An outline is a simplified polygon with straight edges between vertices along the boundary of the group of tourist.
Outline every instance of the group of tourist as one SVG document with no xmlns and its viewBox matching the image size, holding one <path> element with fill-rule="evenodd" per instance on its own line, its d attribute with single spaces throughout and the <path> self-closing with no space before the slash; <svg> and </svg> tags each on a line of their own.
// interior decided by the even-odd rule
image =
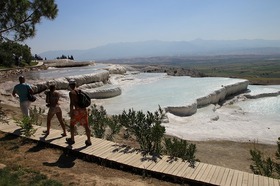
<svg viewBox="0 0 280 186">
<path fill-rule="evenodd" d="M 70 145 L 75 143 L 74 137 L 74 133 L 75 125 L 78 124 L 82 125 L 85 128 L 87 139 L 85 142 L 86 146 L 91 146 L 91 141 L 90 136 L 91 132 L 89 126 L 87 108 L 80 108 L 78 105 L 78 97 L 75 80 L 69 80 L 70 93 L 69 91 L 70 103 L 70 132 L 71 138 L 66 138 L 66 142 Z M 60 94 L 56 90 L 55 84 L 49 84 L 49 92 L 46 93 L 46 102 L 49 109 L 47 117 L 47 130 L 42 132 L 47 136 L 50 132 L 51 121 L 54 115 L 56 115 L 59 121 L 63 131 L 62 136 L 67 136 L 65 125 L 62 116 L 62 111 L 59 102 Z M 20 106 L 23 116 L 29 117 L 29 108 L 31 104 L 28 98 L 28 94 L 32 94 L 34 93 L 31 86 L 25 82 L 25 77 L 20 75 L 19 80 L 19 84 L 15 85 L 12 94 L 15 97 L 19 97 Z"/>
</svg>

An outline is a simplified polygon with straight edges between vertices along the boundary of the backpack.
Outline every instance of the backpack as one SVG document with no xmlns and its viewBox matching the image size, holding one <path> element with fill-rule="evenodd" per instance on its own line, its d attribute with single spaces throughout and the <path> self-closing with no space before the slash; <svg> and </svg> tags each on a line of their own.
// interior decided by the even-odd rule
<svg viewBox="0 0 280 186">
<path fill-rule="evenodd" d="M 81 90 L 76 90 L 76 92 L 78 96 L 78 106 L 81 108 L 85 108 L 91 105 L 91 99 L 88 94 L 84 92 Z"/>
</svg>

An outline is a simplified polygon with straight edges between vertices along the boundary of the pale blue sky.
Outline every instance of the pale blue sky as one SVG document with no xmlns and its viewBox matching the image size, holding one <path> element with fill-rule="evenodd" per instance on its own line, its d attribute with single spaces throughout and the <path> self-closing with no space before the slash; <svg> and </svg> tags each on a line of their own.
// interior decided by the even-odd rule
<svg viewBox="0 0 280 186">
<path fill-rule="evenodd" d="M 32 48 L 32 54 L 38 54 L 50 50 L 88 49 L 103 45 L 110 43 L 123 42 L 129 42 L 153 40 L 170 41 L 188 41 L 196 39 L 217 40 L 256 39 L 280 40 L 280 0 L 84 0 L 80 1 L 74 0 L 57 0 L 59 12 L 57 17 L 54 21 L 42 20 L 41 24 L 37 26 L 37 35 L 33 38 L 24 42 Z"/>
</svg>

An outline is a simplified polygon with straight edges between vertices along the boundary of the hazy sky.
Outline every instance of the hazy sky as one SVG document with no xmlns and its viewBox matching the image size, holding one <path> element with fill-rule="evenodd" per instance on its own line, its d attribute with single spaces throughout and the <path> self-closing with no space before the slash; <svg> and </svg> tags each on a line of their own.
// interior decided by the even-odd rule
<svg viewBox="0 0 280 186">
<path fill-rule="evenodd" d="M 84 0 L 80 1 L 74 0 L 57 0 L 58 7 L 59 11 L 56 19 L 52 21 L 43 19 L 41 24 L 37 26 L 37 36 L 24 42 L 32 48 L 32 54 L 38 54 L 50 50 L 88 49 L 105 44 L 119 42 L 128 42 L 154 40 L 171 41 L 188 41 L 196 39 L 217 40 L 256 39 L 270 39 L 268 40 L 280 39 L 280 0 Z"/>
</svg>

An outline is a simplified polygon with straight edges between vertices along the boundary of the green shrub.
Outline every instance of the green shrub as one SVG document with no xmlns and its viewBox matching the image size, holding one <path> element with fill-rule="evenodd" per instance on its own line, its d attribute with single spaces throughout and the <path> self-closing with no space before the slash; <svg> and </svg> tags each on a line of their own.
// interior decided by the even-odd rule
<svg viewBox="0 0 280 186">
<path fill-rule="evenodd" d="M 21 127 L 21 132 L 22 132 L 24 136 L 29 137 L 33 135 L 36 131 L 36 129 L 34 129 L 33 125 L 39 125 L 39 127 L 42 123 L 42 119 L 41 116 L 44 112 L 44 110 L 40 108 L 38 110 L 36 106 L 32 107 L 34 108 L 30 108 L 30 117 L 25 116 L 21 119 L 23 120 L 16 120 L 17 125 Z"/>
<path fill-rule="evenodd" d="M 165 127 L 161 125 L 162 122 L 165 117 L 165 114 L 159 106 L 159 109 L 153 113 L 148 111 L 145 115 L 142 111 L 134 111 L 133 109 L 129 109 L 127 113 L 124 109 L 122 114 L 118 115 L 114 115 L 110 117 L 107 116 L 106 111 L 102 106 L 98 109 L 96 105 L 91 106 L 91 111 L 89 115 L 89 125 L 91 126 L 93 135 L 99 138 L 104 138 L 106 132 L 106 128 L 109 127 L 109 130 L 106 136 L 106 139 L 113 140 L 114 136 L 119 133 L 122 127 L 126 128 L 126 137 L 132 136 L 135 137 L 140 146 L 140 149 L 146 152 L 151 154 L 158 155 L 162 153 L 164 149 L 162 144 L 165 131 Z M 178 141 L 177 139 L 165 139 L 165 143 L 166 151 L 170 156 L 175 157 L 179 157 L 192 163 L 194 163 L 195 159 L 196 145 L 192 144 L 188 144 L 185 140 Z"/>
<path fill-rule="evenodd" d="M 102 105 L 99 110 L 95 104 L 91 107 L 91 112 L 88 118 L 89 120 L 89 124 L 93 130 L 92 132 L 95 137 L 100 138 L 104 138 L 107 124 L 108 124 L 109 120 L 107 116 L 106 111 Z"/>
<path fill-rule="evenodd" d="M 152 153 L 160 154 L 162 149 L 161 142 L 165 132 L 165 127 L 164 127 L 160 125 L 165 115 L 162 110 L 159 106 L 159 110 L 152 113 L 148 111 L 146 115 L 141 111 L 137 111 L 137 112 L 130 108 L 128 112 L 124 111 L 123 112 L 122 114 L 118 116 L 120 122 L 123 126 L 127 128 L 129 135 L 133 135 L 137 138 L 136 139 L 140 146 L 140 149 L 147 152 Z"/>
<path fill-rule="evenodd" d="M 24 136 L 29 137 L 33 135 L 34 135 L 34 134 L 36 131 L 37 130 L 33 128 L 32 122 L 32 118 L 27 116 L 24 116 L 22 120 L 20 120 L 16 121 L 19 127 L 20 125 L 21 129 L 21 133 L 22 132 Z"/>
<path fill-rule="evenodd" d="M 114 137 L 114 135 L 118 134 L 120 131 L 122 127 L 122 126 L 119 121 L 118 116 L 113 115 L 111 118 L 108 118 L 108 122 L 107 124 L 110 130 L 110 131 L 107 135 L 106 139 L 112 141 L 113 141 Z"/>
<path fill-rule="evenodd" d="M 166 153 L 172 157 L 172 158 L 176 157 L 181 158 L 184 160 L 186 160 L 192 164 L 193 165 L 195 161 L 195 159 L 196 145 L 191 143 L 190 144 L 185 140 L 179 139 L 181 140 L 179 140 L 175 138 L 166 138 L 164 139 L 165 145 L 165 149 Z"/>
<path fill-rule="evenodd" d="M 250 150 L 250 153 L 252 157 L 251 160 L 255 162 L 254 163 L 253 165 L 250 165 L 250 169 L 252 170 L 254 174 L 262 175 L 266 176 L 271 177 L 273 172 L 273 163 L 270 157 L 269 157 L 265 159 L 262 157 L 263 155 L 259 150 L 255 149 L 254 150 Z"/>
<path fill-rule="evenodd" d="M 275 155 L 276 155 L 275 161 L 272 160 L 274 159 L 270 157 L 266 157 L 266 159 L 263 154 L 260 150 L 256 149 L 250 150 L 251 160 L 255 163 L 252 165 L 250 165 L 250 169 L 254 172 L 252 173 L 256 174 L 271 177 L 276 178 L 280 178 L 280 163 L 276 161 L 280 159 L 280 138 L 279 137 L 277 143 L 277 147 L 278 147 Z"/>
</svg>

